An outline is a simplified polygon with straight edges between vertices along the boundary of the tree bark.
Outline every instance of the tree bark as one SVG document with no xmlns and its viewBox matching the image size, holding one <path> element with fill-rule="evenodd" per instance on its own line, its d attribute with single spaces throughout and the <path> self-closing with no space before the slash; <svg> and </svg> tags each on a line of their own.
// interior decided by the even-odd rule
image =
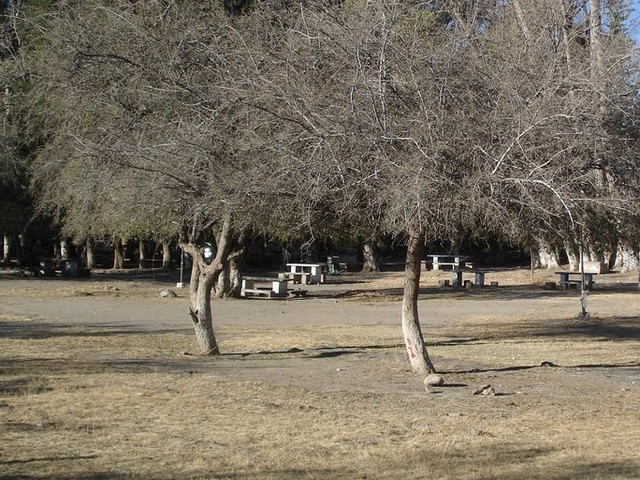
<svg viewBox="0 0 640 480">
<path fill-rule="evenodd" d="M 113 269 L 124 269 L 124 261 L 123 242 L 120 237 L 113 237 L 113 248 L 114 256 Z"/>
<path fill-rule="evenodd" d="M 531 41 L 531 36 L 530 31 L 528 27 L 527 18 L 522 8 L 522 6 L 519 0 L 512 0 L 512 2 L 519 25 L 525 38 L 528 42 Z"/>
<path fill-rule="evenodd" d="M 616 254 L 616 260 L 614 268 L 618 270 L 622 273 L 626 273 L 633 270 L 640 268 L 640 264 L 637 253 L 634 249 L 627 245 L 619 245 Z"/>
<path fill-rule="evenodd" d="M 191 307 L 188 309 L 193 323 L 197 343 L 203 355 L 216 355 L 220 354 L 219 347 L 213 329 L 211 301 L 211 294 L 215 279 L 214 275 L 208 269 L 200 270 L 201 263 L 194 261 L 192 271 L 190 286 Z"/>
<path fill-rule="evenodd" d="M 405 268 L 404 289 L 402 307 L 402 326 L 405 344 L 413 371 L 417 373 L 435 373 L 435 369 L 428 355 L 419 323 L 418 302 L 421 263 L 424 246 L 424 233 L 417 231 L 412 231 L 409 236 Z"/>
<path fill-rule="evenodd" d="M 229 296 L 236 297 L 240 297 L 241 285 L 241 265 L 244 258 L 243 254 L 236 256 L 232 255 L 229 260 Z"/>
<path fill-rule="evenodd" d="M 217 298 L 239 297 L 241 288 L 241 275 L 240 273 L 245 251 L 244 246 L 240 244 L 240 247 L 236 250 L 229 254 L 226 268 L 221 272 L 217 281 L 215 296 Z"/>
<path fill-rule="evenodd" d="M 8 264 L 10 261 L 12 253 L 13 247 L 13 240 L 11 235 L 4 234 L 3 251 L 3 263 Z"/>
<path fill-rule="evenodd" d="M 230 278 L 229 269 L 227 265 L 227 268 L 220 272 L 217 279 L 216 284 L 214 295 L 215 298 L 223 298 L 229 295 L 228 294 L 230 283 Z"/>
<path fill-rule="evenodd" d="M 560 263 L 557 251 L 550 243 L 543 239 L 539 239 L 537 249 L 534 249 L 533 254 L 535 258 L 534 261 L 534 265 L 536 268 L 549 269 L 554 269 L 559 267 Z"/>
<path fill-rule="evenodd" d="M 601 39 L 602 35 L 602 17 L 600 5 L 600 0 L 589 0 L 590 11 L 589 14 L 589 26 L 590 48 L 592 68 L 592 74 L 595 80 L 599 83 L 602 78 L 603 72 L 603 62 L 602 43 Z"/>
<path fill-rule="evenodd" d="M 162 268 L 165 269 L 169 268 L 171 265 L 171 253 L 170 246 L 169 242 L 162 242 Z"/>
<path fill-rule="evenodd" d="M 89 237 L 85 241 L 85 246 L 83 254 L 83 258 L 84 264 L 86 268 L 91 269 L 95 266 L 95 259 L 93 249 L 93 239 Z"/>
<path fill-rule="evenodd" d="M 565 0 L 557 0 L 560 6 L 560 10 L 563 16 L 564 23 L 563 24 L 563 44 L 565 55 L 566 69 L 568 74 L 570 74 L 572 69 L 572 60 L 570 36 L 574 21 L 575 16 L 575 12 L 568 10 Z"/>
<path fill-rule="evenodd" d="M 370 273 L 374 272 L 376 273 L 380 271 L 379 266 L 376 249 L 371 243 L 365 243 L 363 247 L 363 262 L 362 273 Z"/>
<path fill-rule="evenodd" d="M 139 240 L 138 245 L 138 267 L 142 269 L 143 268 L 145 268 L 146 252 L 145 250 L 146 246 L 145 242 L 143 240 Z"/>
<path fill-rule="evenodd" d="M 241 289 L 241 272 L 246 250 L 246 243 L 247 230 L 241 230 L 231 244 L 225 265 L 225 269 L 221 272 L 217 282 L 215 298 L 232 297 L 239 297 Z"/>
<path fill-rule="evenodd" d="M 68 260 L 69 258 L 69 244 L 67 240 L 63 238 L 60 242 L 60 256 L 61 260 Z"/>
<path fill-rule="evenodd" d="M 569 264 L 569 271 L 579 271 L 579 250 L 577 245 L 572 241 L 565 241 L 565 249 Z"/>
<path fill-rule="evenodd" d="M 24 232 L 18 236 L 19 241 L 18 258 L 18 264 L 22 267 L 28 267 L 32 266 L 35 262 L 32 253 L 33 252 L 31 239 L 29 235 L 25 232 Z"/>
</svg>

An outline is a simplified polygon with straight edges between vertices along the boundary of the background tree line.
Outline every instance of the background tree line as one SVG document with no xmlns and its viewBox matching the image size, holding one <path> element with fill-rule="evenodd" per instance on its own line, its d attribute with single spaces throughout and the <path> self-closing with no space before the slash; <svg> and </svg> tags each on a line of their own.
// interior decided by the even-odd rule
<svg viewBox="0 0 640 480">
<path fill-rule="evenodd" d="M 417 308 L 420 263 L 426 241 L 497 238 L 529 248 L 541 266 L 553 265 L 561 247 L 574 265 L 580 242 L 593 260 L 609 262 L 614 255 L 622 268 L 637 262 L 637 60 L 633 43 L 625 34 L 626 2 L 594 0 L 500 0 L 289 2 L 273 0 L 244 2 L 194 1 L 25 1 L 4 2 L 6 41 L 1 65 L 5 92 L 4 163 L 20 166 L 0 178 L 27 197 L 8 194 L 24 208 L 23 220 L 8 217 L 23 210 L 2 208 L 2 227 L 7 232 L 23 224 L 33 208 L 53 219 L 63 234 L 82 244 L 101 234 L 178 242 L 193 258 L 190 312 L 202 352 L 219 352 L 212 325 L 211 294 L 224 295 L 235 287 L 246 238 L 257 233 L 286 243 L 293 239 L 360 238 L 371 244 L 387 235 L 406 240 L 407 252 L 402 322 L 408 353 L 415 371 L 434 371 L 422 338 Z M 215 243 L 216 257 L 208 264 L 202 255 L 205 242 Z"/>
</svg>

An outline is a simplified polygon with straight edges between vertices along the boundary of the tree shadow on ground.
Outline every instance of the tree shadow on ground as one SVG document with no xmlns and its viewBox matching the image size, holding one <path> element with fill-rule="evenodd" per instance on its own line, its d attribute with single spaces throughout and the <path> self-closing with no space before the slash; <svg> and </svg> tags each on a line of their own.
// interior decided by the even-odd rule
<svg viewBox="0 0 640 480">
<path fill-rule="evenodd" d="M 127 472 L 86 472 L 72 475 L 56 474 L 46 476 L 26 474 L 0 475 L 0 480 L 40 480 L 44 478 L 51 480 L 132 480 L 136 479 L 153 480 L 163 480 L 187 478 L 193 480 L 201 479 L 216 480 L 255 479 L 266 480 L 293 479 L 298 478 L 325 479 L 329 480 L 334 479 L 355 478 L 352 471 L 348 469 L 342 469 L 338 470 L 305 468 L 301 469 L 264 470 L 259 472 L 235 471 L 227 473 L 211 472 L 189 473 L 184 476 L 161 472 L 155 473 L 136 474 Z M 74 460 L 83 460 L 84 457 L 71 458 L 33 459 L 33 462 L 63 460 L 67 461 Z"/>
<path fill-rule="evenodd" d="M 507 340 L 533 340 L 541 338 L 564 338 L 587 339 L 603 341 L 637 341 L 640 337 L 640 316 L 612 317 L 595 317 L 582 321 L 575 319 L 562 318 L 547 320 L 524 320 L 514 321 L 503 324 L 490 321 L 462 326 L 464 336 L 460 336 L 455 332 L 449 331 L 445 328 L 443 333 L 450 338 L 433 344 L 437 345 L 478 344 Z"/>
<path fill-rule="evenodd" d="M 419 290 L 419 300 L 427 300 L 431 298 L 488 300 L 520 300 L 557 298 L 580 299 L 580 289 L 558 290 L 546 289 L 537 285 L 515 285 L 509 286 L 475 288 L 431 287 L 422 286 Z M 403 294 L 403 287 L 395 287 L 391 288 L 363 289 L 352 289 L 337 292 L 333 290 L 319 290 L 306 296 L 310 298 L 382 298 L 401 301 Z M 589 297 L 615 293 L 638 293 L 637 285 L 629 285 L 617 284 L 601 286 L 596 290 L 588 291 Z M 344 282 L 350 284 L 355 282 Z"/>
<path fill-rule="evenodd" d="M 388 466 L 389 471 L 399 471 L 406 470 L 408 465 L 415 474 L 419 471 L 428 472 L 431 478 L 467 478 L 470 472 L 486 471 L 493 480 L 503 480 L 543 478 L 547 480 L 560 480 L 571 479 L 576 480 L 634 478 L 640 473 L 640 462 L 602 462 L 594 461 L 576 462 L 576 458 L 569 456 L 562 460 L 554 460 L 560 448 L 554 447 L 531 447 L 511 440 L 492 441 L 491 431 L 479 432 L 488 438 L 483 444 L 472 448 L 467 445 L 463 448 L 450 449 L 445 451 L 436 451 L 432 448 L 426 448 L 404 455 L 399 451 L 394 464 Z M 403 478 L 419 478 L 419 475 L 409 475 Z"/>
<path fill-rule="evenodd" d="M 27 279 L 35 281 L 54 281 L 58 282 L 73 281 L 81 281 L 85 283 L 126 280 L 130 281 L 137 280 L 143 280 L 177 282 L 180 277 L 179 269 L 172 267 L 167 269 L 157 268 L 131 268 L 118 270 L 106 269 L 92 269 L 89 276 L 77 276 L 73 277 L 63 276 L 45 276 L 41 275 L 33 276 L 25 276 L 25 269 L 14 269 L 9 272 L 4 272 L 0 279 L 5 278 L 9 280 L 22 279 Z M 182 276 L 188 280 L 188 271 Z"/>
<path fill-rule="evenodd" d="M 106 337 L 126 335 L 135 335 L 139 334 L 150 335 L 179 334 L 192 334 L 193 330 L 188 328 L 182 329 L 157 329 L 151 330 L 147 329 L 112 327 L 101 327 L 73 326 L 65 324 L 40 322 L 22 322 L 2 321 L 0 323 L 1 329 L 0 334 L 0 338 L 32 340 L 30 339 L 36 339 L 40 340 L 45 339 L 68 337 Z"/>
<path fill-rule="evenodd" d="M 129 472 L 113 472 L 88 471 L 71 474 L 49 474 L 46 478 L 53 480 L 96 480 L 109 479 L 114 480 L 142 478 L 149 480 L 159 480 L 169 478 L 214 479 L 233 479 L 287 480 L 293 478 L 321 478 L 326 480 L 352 478 L 396 478 L 411 479 L 434 478 L 490 478 L 494 480 L 530 479 L 561 480 L 590 480 L 594 478 L 609 480 L 624 478 L 637 478 L 640 473 L 640 463 L 632 461 L 602 461 L 582 459 L 573 454 L 563 455 L 560 447 L 533 447 L 511 439 L 507 442 L 503 439 L 495 439 L 489 428 L 487 432 L 479 430 L 477 434 L 486 437 L 486 441 L 474 446 L 467 444 L 462 447 L 427 445 L 417 449 L 404 450 L 400 448 L 372 457 L 365 463 L 353 463 L 351 456 L 345 456 L 341 466 L 333 459 L 333 468 L 260 468 L 258 464 L 252 467 L 237 468 L 227 471 L 190 470 L 182 475 L 172 472 L 152 471 L 139 475 Z M 0 462 L 0 465 L 11 466 L 33 463 L 84 460 L 92 460 L 91 456 L 38 458 L 9 462 Z M 33 480 L 43 478 L 40 474 L 0 474 L 0 480 Z"/>
</svg>

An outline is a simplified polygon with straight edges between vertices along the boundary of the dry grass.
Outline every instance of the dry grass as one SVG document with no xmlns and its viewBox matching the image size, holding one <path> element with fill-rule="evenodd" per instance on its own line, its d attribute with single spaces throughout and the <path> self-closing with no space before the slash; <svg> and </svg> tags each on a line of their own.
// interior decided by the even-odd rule
<svg viewBox="0 0 640 480">
<path fill-rule="evenodd" d="M 452 324 L 435 327 L 429 332 L 432 356 L 445 373 L 447 385 L 430 394 L 423 390 L 420 378 L 408 371 L 396 326 L 221 326 L 218 337 L 232 354 L 213 359 L 182 355 L 194 348 L 191 330 L 163 332 L 140 332 L 105 328 L 57 327 L 6 314 L 0 317 L 0 478 L 95 479 L 99 478 L 190 479 L 210 478 L 223 479 L 359 479 L 627 479 L 640 478 L 640 318 L 597 318 L 586 324 L 545 314 L 534 320 L 517 314 L 517 303 L 511 316 L 470 316 Z M 473 390 L 486 382 L 494 386 L 498 396 L 472 396 Z M 539 367 L 544 360 L 558 367 Z"/>
</svg>

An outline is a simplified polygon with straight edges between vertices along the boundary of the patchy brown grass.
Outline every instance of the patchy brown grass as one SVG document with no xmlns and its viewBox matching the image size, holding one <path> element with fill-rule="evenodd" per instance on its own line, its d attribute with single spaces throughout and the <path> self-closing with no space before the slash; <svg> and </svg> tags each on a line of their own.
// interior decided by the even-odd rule
<svg viewBox="0 0 640 480">
<path fill-rule="evenodd" d="M 409 371 L 397 326 L 381 325 L 222 326 L 217 333 L 229 354 L 214 359 L 183 354 L 194 350 L 191 330 L 139 332 L 124 329 L 51 325 L 22 316 L 0 315 L 0 478 L 95 479 L 99 478 L 190 479 L 290 479 L 424 479 L 640 479 L 640 316 L 630 311 L 629 316 L 596 318 L 586 323 L 545 313 L 534 318 L 519 314 L 516 299 L 512 315 L 471 316 L 429 329 L 430 352 L 448 383 L 427 394 L 419 377 Z M 491 383 L 498 395 L 489 397 L 471 394 L 478 386 Z"/>
</svg>

